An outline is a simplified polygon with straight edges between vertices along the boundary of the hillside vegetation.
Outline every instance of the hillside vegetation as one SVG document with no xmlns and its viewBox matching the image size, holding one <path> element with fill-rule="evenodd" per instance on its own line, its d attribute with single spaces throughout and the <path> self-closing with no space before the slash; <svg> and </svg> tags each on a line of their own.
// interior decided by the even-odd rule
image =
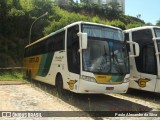
<svg viewBox="0 0 160 120">
<path fill-rule="evenodd" d="M 105 6 L 101 6 L 94 4 L 81 4 L 75 3 L 71 0 L 70 0 L 69 4 L 62 5 L 58 5 L 51 0 L 1 0 L 0 3 L 0 68 L 3 67 L 18 66 L 22 66 L 24 48 L 28 43 L 29 33 L 30 27 L 34 20 L 35 20 L 47 11 L 49 14 L 36 22 L 34 25 L 32 30 L 31 41 L 32 42 L 42 37 L 63 27 L 68 24 L 72 23 L 76 21 L 88 21 L 110 25 L 119 27 L 123 29 L 144 25 L 144 21 L 134 17 L 123 15 L 120 11 L 116 9 L 117 5 L 112 3 L 112 7 Z"/>
</svg>

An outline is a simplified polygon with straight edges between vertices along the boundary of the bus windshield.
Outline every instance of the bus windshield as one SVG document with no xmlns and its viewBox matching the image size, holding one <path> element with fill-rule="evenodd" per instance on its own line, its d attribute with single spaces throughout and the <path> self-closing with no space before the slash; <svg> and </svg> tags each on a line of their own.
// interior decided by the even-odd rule
<svg viewBox="0 0 160 120">
<path fill-rule="evenodd" d="M 127 55 L 126 46 L 124 45 L 123 38 L 123 34 L 120 30 L 106 27 L 100 26 L 95 26 L 83 25 L 83 32 L 88 34 L 88 44 L 87 49 L 83 50 L 83 70 L 86 71 L 95 73 L 106 74 L 125 74 L 129 73 L 129 63 Z"/>
</svg>

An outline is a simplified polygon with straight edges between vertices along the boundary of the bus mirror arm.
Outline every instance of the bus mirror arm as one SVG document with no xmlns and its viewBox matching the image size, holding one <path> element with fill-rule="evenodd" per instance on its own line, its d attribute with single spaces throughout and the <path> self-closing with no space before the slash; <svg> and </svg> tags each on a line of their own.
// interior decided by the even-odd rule
<svg viewBox="0 0 160 120">
<path fill-rule="evenodd" d="M 140 52 L 140 49 L 138 43 L 131 41 L 127 41 L 127 43 L 135 46 L 135 55 L 130 55 L 130 57 L 138 57 Z"/>
<path fill-rule="evenodd" d="M 80 40 L 81 40 L 81 48 L 79 49 L 87 49 L 87 45 L 88 41 L 87 33 L 83 33 L 80 32 L 76 34 L 78 35 Z"/>
</svg>

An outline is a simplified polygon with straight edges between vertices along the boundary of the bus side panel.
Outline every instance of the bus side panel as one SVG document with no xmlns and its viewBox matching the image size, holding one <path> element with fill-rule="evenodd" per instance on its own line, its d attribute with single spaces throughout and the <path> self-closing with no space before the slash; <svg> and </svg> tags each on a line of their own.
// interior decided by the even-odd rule
<svg viewBox="0 0 160 120">
<path fill-rule="evenodd" d="M 142 73 L 141 72 L 141 77 L 137 79 L 131 79 L 130 82 L 130 88 L 132 88 L 142 90 L 154 92 L 155 91 L 155 87 L 157 79 L 156 75 L 152 75 L 148 74 L 150 75 Z"/>
<path fill-rule="evenodd" d="M 70 72 L 69 69 L 67 61 L 67 56 L 66 51 L 59 51 L 61 52 L 56 52 L 53 59 L 53 63 L 52 63 L 53 65 L 51 69 L 53 76 L 54 77 L 55 75 L 55 78 L 57 74 L 60 73 L 62 75 L 63 83 L 63 88 L 70 91 L 77 93 L 78 93 L 79 85 L 79 81 L 80 75 L 75 73 Z M 69 60 L 71 59 L 70 57 Z"/>
<path fill-rule="evenodd" d="M 32 71 L 31 72 L 32 79 L 34 79 L 36 77 L 37 73 L 39 70 L 39 66 L 41 61 L 42 55 L 37 55 L 39 56 L 36 56 L 24 58 L 24 65 L 26 72 Z"/>
<path fill-rule="evenodd" d="M 42 57 L 41 62 L 39 67 L 38 76 L 40 76 L 45 77 L 48 73 L 51 65 L 51 61 L 52 63 L 54 53 L 47 53 L 49 54 L 44 54 Z"/>
<path fill-rule="evenodd" d="M 62 76 L 64 89 L 69 89 L 67 82 L 68 80 L 69 74 L 67 69 L 66 56 L 66 52 L 62 52 L 63 51 L 59 52 L 55 52 L 53 59 L 50 66 L 49 71 L 46 77 L 47 81 L 48 79 L 47 83 L 54 85 L 55 85 L 56 75 L 57 77 L 58 73 Z"/>
</svg>

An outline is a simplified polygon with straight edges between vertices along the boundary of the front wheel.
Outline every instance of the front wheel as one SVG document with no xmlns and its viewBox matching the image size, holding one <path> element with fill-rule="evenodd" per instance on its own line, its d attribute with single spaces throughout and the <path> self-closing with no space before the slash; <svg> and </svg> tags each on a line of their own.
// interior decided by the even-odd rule
<svg viewBox="0 0 160 120">
<path fill-rule="evenodd" d="M 61 75 L 58 75 L 56 78 L 56 89 L 59 95 L 62 95 L 64 90 L 63 89 L 63 80 Z"/>
</svg>

